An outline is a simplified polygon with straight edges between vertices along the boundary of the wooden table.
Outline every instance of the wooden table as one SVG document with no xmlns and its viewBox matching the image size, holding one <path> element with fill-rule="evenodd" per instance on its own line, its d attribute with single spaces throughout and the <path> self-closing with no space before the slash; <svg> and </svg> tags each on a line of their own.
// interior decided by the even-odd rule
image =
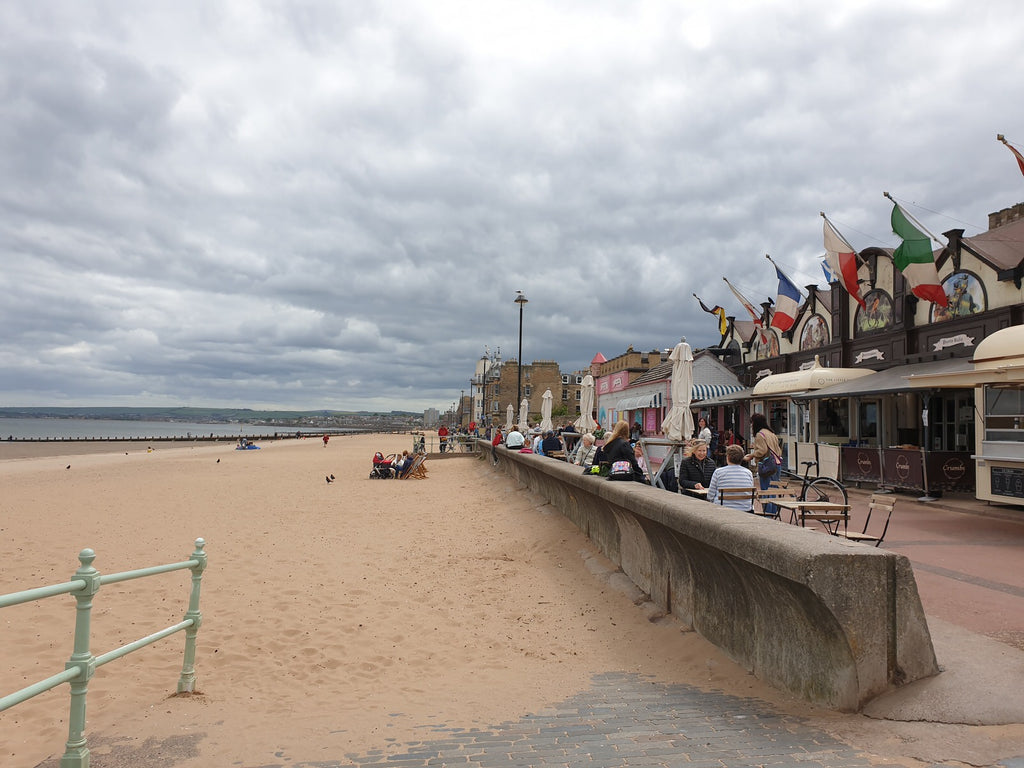
<svg viewBox="0 0 1024 768">
<path fill-rule="evenodd" d="M 836 502 L 812 501 L 805 501 L 794 499 L 777 499 L 771 501 L 777 506 L 795 513 L 803 528 L 808 520 L 820 522 L 831 535 L 837 535 L 839 523 L 843 523 L 845 533 L 848 524 L 850 505 Z"/>
<path fill-rule="evenodd" d="M 707 488 L 698 489 L 694 488 L 684 488 L 680 485 L 679 492 L 684 495 L 690 495 L 697 498 L 707 500 L 708 490 Z"/>
</svg>

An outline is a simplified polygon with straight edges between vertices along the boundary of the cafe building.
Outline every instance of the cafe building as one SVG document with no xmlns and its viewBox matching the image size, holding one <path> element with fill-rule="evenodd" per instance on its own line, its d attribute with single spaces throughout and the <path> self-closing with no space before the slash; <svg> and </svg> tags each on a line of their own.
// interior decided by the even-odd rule
<svg viewBox="0 0 1024 768">
<path fill-rule="evenodd" d="M 938 373 L 910 375 L 910 385 L 924 390 L 973 388 L 977 408 L 974 412 L 975 436 L 971 470 L 976 481 L 976 496 L 983 501 L 1024 504 L 1024 325 L 1017 325 L 998 331 L 979 343 L 969 368 L 944 374 Z"/>
<path fill-rule="evenodd" d="M 819 460 L 818 472 L 852 482 L 919 491 L 926 495 L 946 491 L 974 491 L 992 485 L 991 473 L 976 483 L 975 455 L 985 455 L 979 442 L 985 435 L 986 391 L 963 376 L 977 367 L 972 361 L 984 340 L 1002 330 L 1024 325 L 1024 208 L 1024 204 L 990 215 L 988 231 L 966 238 L 961 229 L 945 232 L 949 245 L 934 253 L 940 282 L 947 299 L 945 308 L 914 296 L 901 272 L 894 267 L 891 249 L 869 248 L 857 254 L 863 307 L 836 282 L 824 290 L 809 285 L 794 326 L 784 334 L 770 327 L 772 308 L 768 301 L 763 306 L 762 327 L 733 321 L 722 347 L 738 346 L 741 359 L 734 367 L 741 382 L 750 387 L 750 412 L 762 411 L 787 447 L 787 465 L 796 472 L 802 460 Z M 815 387 L 814 376 L 822 376 L 820 368 L 835 370 L 835 382 Z M 1006 411 L 1013 396 L 1001 395 L 995 408 Z M 998 483 L 1010 475 L 1000 471 Z"/>
</svg>

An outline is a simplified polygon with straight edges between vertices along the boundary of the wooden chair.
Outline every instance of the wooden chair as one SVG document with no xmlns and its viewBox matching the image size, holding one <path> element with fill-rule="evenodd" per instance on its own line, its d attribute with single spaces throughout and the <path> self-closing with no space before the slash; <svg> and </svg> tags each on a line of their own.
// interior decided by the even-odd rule
<svg viewBox="0 0 1024 768">
<path fill-rule="evenodd" d="M 759 491 L 757 495 L 758 499 L 761 503 L 760 514 L 764 516 L 779 520 L 781 516 L 781 508 L 775 506 L 775 511 L 772 515 L 765 511 L 767 504 L 780 500 L 793 500 L 797 498 L 798 494 L 797 489 L 790 487 L 789 481 L 783 480 L 771 481 L 768 488 Z M 796 513 L 794 510 L 791 514 L 790 524 L 796 521 Z"/>
<path fill-rule="evenodd" d="M 876 494 L 871 496 L 862 532 L 847 531 L 837 534 L 850 540 L 868 543 L 874 542 L 876 547 L 880 546 L 887 532 L 888 527 L 895 506 L 896 498 L 893 494 Z M 879 535 L 874 535 L 867 533 L 872 514 L 877 510 L 879 515 L 885 513 L 885 522 Z"/>
<path fill-rule="evenodd" d="M 721 488 L 717 489 L 717 494 L 716 503 L 725 507 L 726 502 L 741 502 L 746 505 L 746 511 L 753 512 L 754 508 L 754 502 L 757 490 L 754 486 L 749 487 L 739 487 Z"/>
<path fill-rule="evenodd" d="M 426 454 L 416 454 L 410 466 L 397 478 L 402 480 L 412 478 L 421 479 L 425 479 L 427 475 L 425 466 Z"/>
</svg>

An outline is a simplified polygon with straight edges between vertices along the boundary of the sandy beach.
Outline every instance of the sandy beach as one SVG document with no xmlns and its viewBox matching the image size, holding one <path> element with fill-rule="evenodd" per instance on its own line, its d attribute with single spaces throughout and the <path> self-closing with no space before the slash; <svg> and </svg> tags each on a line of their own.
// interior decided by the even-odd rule
<svg viewBox="0 0 1024 768">
<path fill-rule="evenodd" d="M 816 710 L 761 684 L 672 617 L 660 617 L 569 521 L 482 461 L 458 458 L 428 461 L 427 480 L 369 481 L 371 455 L 411 447 L 408 435 L 359 435 L 332 438 L 327 448 L 317 439 L 265 442 L 259 451 L 236 451 L 232 446 L 127 448 L 106 453 L 19 457 L 0 451 L 0 594 L 70 580 L 81 548 L 93 548 L 100 572 L 111 573 L 187 559 L 197 537 L 204 537 L 210 565 L 203 579 L 196 696 L 174 697 L 185 639 L 181 633 L 100 668 L 90 684 L 88 735 L 94 767 L 156 764 L 186 768 L 343 760 L 347 753 L 389 748 L 425 737 L 424 728 L 483 726 L 521 717 L 587 688 L 594 674 L 620 670 L 760 699 L 843 732 L 844 737 L 897 750 L 911 727 L 916 740 L 928 737 L 929 724 L 891 724 Z M 75 610 L 72 598 L 60 596 L 0 611 L 0 694 L 6 694 L 60 671 L 70 654 Z M 102 587 L 93 609 L 93 653 L 103 653 L 182 620 L 187 604 L 190 574 L 186 571 Z M 14 768 L 56 765 L 67 737 L 68 697 L 66 684 L 0 714 L 0 764 Z M 985 731 L 984 740 L 1020 739 L 1024 733 L 1014 727 Z"/>
</svg>

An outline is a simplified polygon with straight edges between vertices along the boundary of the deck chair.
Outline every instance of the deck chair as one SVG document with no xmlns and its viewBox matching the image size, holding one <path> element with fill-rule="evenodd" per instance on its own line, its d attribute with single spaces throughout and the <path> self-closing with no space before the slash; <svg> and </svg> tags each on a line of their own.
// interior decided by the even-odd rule
<svg viewBox="0 0 1024 768">
<path fill-rule="evenodd" d="M 398 479 L 402 480 L 411 478 L 422 479 L 426 479 L 426 470 L 425 466 L 426 454 L 419 453 L 414 456 L 412 461 L 403 473 L 398 475 Z"/>
<path fill-rule="evenodd" d="M 758 491 L 757 497 L 761 504 L 758 514 L 778 520 L 781 518 L 781 509 L 776 505 L 774 514 L 768 514 L 765 510 L 767 504 L 779 500 L 792 500 L 797 498 L 798 494 L 795 488 L 791 488 L 788 481 L 784 480 L 776 480 L 769 483 L 768 488 Z M 796 513 L 791 511 L 791 516 L 790 523 L 796 522 Z"/>
<path fill-rule="evenodd" d="M 754 509 L 754 502 L 757 490 L 754 486 L 749 487 L 739 487 L 721 488 L 717 489 L 717 504 L 724 506 L 726 501 L 733 502 L 743 502 L 746 506 L 745 511 L 752 512 Z"/>
<path fill-rule="evenodd" d="M 874 542 L 876 547 L 880 546 L 887 532 L 888 526 L 895 506 L 896 498 L 893 494 L 876 494 L 871 496 L 862 532 L 848 531 L 837 534 L 850 540 L 868 543 Z M 885 522 L 879 535 L 868 534 L 868 528 L 872 515 L 876 510 L 879 515 L 885 514 Z"/>
</svg>

